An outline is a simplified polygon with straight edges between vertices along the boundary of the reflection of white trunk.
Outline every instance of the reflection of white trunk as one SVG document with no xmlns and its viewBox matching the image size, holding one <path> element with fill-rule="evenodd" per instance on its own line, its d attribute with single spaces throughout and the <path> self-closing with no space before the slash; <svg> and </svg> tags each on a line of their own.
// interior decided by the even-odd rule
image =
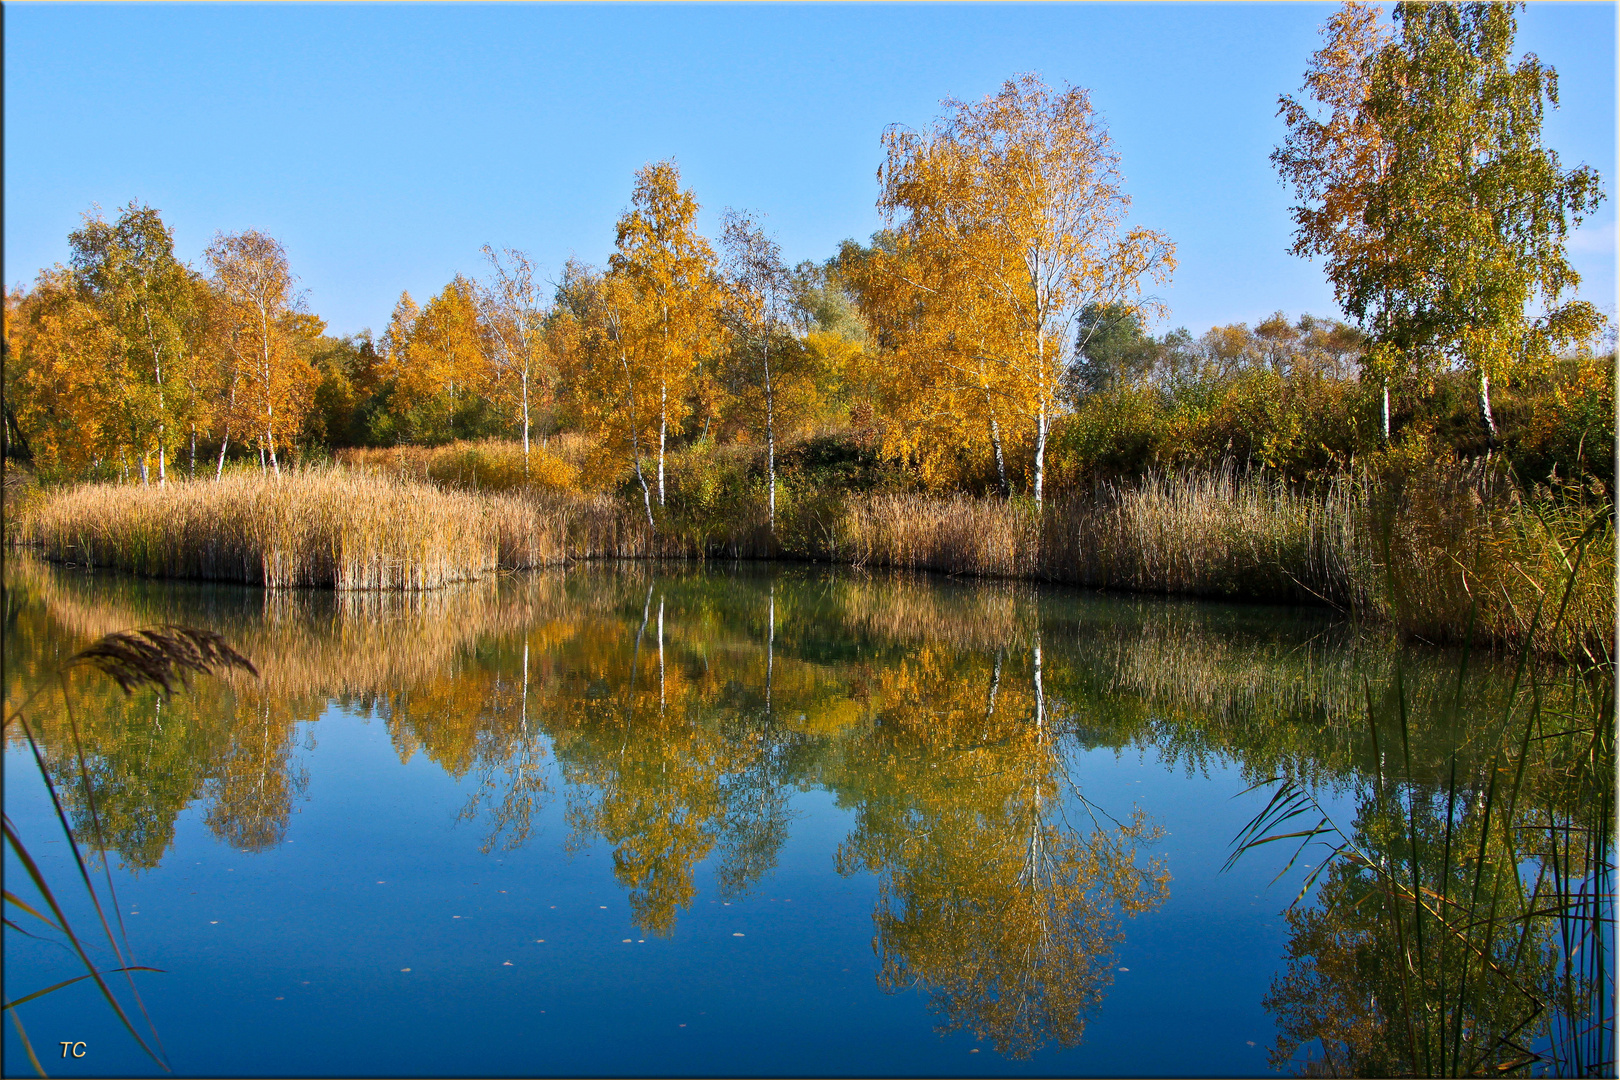
<svg viewBox="0 0 1620 1080">
<path fill-rule="evenodd" d="M 768 715 L 771 710 L 771 703 L 774 645 L 774 583 L 771 584 L 770 590 L 768 621 L 767 679 L 766 684 L 766 709 Z"/>
<path fill-rule="evenodd" d="M 527 744 L 528 735 L 527 722 L 527 694 L 529 679 L 529 645 L 525 639 L 524 647 L 522 693 L 521 698 L 520 725 L 523 733 L 525 744 Z"/>
<path fill-rule="evenodd" d="M 987 697 L 985 716 L 985 726 L 980 737 L 988 740 L 990 731 L 989 726 L 994 713 L 998 693 L 1002 662 L 1002 651 L 998 649 L 995 659 L 992 677 Z"/>
<path fill-rule="evenodd" d="M 660 706 L 661 712 L 665 705 L 665 667 L 664 644 L 664 599 L 661 595 L 657 627 L 660 686 Z"/>
<path fill-rule="evenodd" d="M 1042 653 L 1039 632 L 1037 631 L 1034 648 L 1034 663 L 1033 678 L 1036 706 L 1036 712 L 1035 717 L 1037 729 L 1044 740 L 1044 699 Z"/>
</svg>

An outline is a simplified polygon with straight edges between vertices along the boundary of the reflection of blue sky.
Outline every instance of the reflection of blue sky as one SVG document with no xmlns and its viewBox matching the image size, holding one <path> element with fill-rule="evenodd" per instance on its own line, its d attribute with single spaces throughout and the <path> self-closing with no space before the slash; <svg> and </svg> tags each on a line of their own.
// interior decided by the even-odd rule
<svg viewBox="0 0 1620 1080">
<path fill-rule="evenodd" d="M 943 96 L 982 97 L 1019 70 L 1091 88 L 1120 149 L 1137 220 L 1175 238 L 1181 265 L 1167 299 L 1171 326 L 1260 320 L 1275 309 L 1329 313 L 1333 300 L 1319 268 L 1289 256 L 1288 197 L 1266 159 L 1280 135 L 1275 99 L 1295 90 L 1331 5 L 735 6 L 9 6 L 5 18 L 5 261 L 8 286 L 67 256 L 65 236 L 92 202 L 109 209 L 137 197 L 163 210 L 184 257 L 196 260 L 215 229 L 263 228 L 283 240 L 313 306 L 337 334 L 382 327 L 401 288 L 423 298 L 459 272 L 478 273 L 482 243 L 523 247 L 554 271 L 571 252 L 600 262 L 640 164 L 674 155 L 705 208 L 701 224 L 712 234 L 724 205 L 763 210 L 790 260 L 828 257 L 843 237 L 863 238 L 880 225 L 873 206 L 883 126 L 927 124 Z M 1563 107 L 1547 117 L 1547 139 L 1569 165 L 1584 162 L 1615 178 L 1615 7 L 1610 4 L 1535 4 L 1520 15 L 1520 44 L 1560 70 Z M 1612 311 L 1615 288 L 1614 201 L 1571 246 L 1588 298 Z"/>
<path fill-rule="evenodd" d="M 1301 875 L 1266 887 L 1282 862 L 1261 854 L 1220 873 L 1231 839 L 1263 803 L 1233 767 L 1215 764 L 1204 773 L 1106 748 L 1070 756 L 1070 772 L 1091 802 L 1122 819 L 1138 803 L 1167 831 L 1163 840 L 1138 854 L 1166 857 L 1174 878 L 1164 907 L 1125 922 L 1114 980 L 1076 1049 L 1011 1062 L 965 1033 L 940 1039 L 924 993 L 882 993 L 872 948 L 876 877 L 833 872 L 833 853 L 854 822 L 822 789 L 795 794 L 793 829 L 772 873 L 746 897 L 721 902 L 713 879 L 714 855 L 698 870 L 698 894 L 666 940 L 636 931 L 600 840 L 568 858 L 562 798 L 551 800 L 525 849 L 481 855 L 482 822 L 455 821 L 477 779 L 456 782 L 420 753 L 402 767 L 384 724 L 332 707 L 318 724 L 316 749 L 295 751 L 312 778 L 283 845 L 257 856 L 231 850 L 207 833 L 199 806 L 181 815 L 174 847 L 157 870 L 116 879 L 138 958 L 168 971 L 140 983 L 180 1075 L 252 1069 L 278 1075 L 561 1073 L 806 1073 L 1034 1074 L 1055 1069 L 1114 1075 L 1260 1072 L 1274 1029 L 1260 1004 L 1286 947 L 1281 911 Z M 26 1019 L 40 1040 L 69 1031 L 97 1048 L 97 1072 L 142 1071 L 142 1059 L 112 1018 L 75 989 L 35 1003 Z M 21 941 L 7 955 L 8 994 L 61 968 L 60 951 Z M 38 803 L 21 783 L 7 791 L 8 810 L 29 835 L 49 835 Z M 27 1069 L 14 1040 L 7 1040 L 7 1071 Z M 7 778 L 27 775 L 23 758 L 7 754 Z M 1090 819 L 1070 801 L 1064 816 L 1082 828 Z M 1166 1016 L 1176 1016 L 1176 1038 L 1164 1038 Z"/>
</svg>

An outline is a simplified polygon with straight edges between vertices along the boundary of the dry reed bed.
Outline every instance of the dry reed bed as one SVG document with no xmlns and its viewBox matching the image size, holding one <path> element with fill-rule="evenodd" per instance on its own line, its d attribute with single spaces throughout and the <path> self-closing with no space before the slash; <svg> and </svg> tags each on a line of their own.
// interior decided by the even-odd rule
<svg viewBox="0 0 1620 1080">
<path fill-rule="evenodd" d="M 736 522 L 697 522 L 653 532 L 638 506 L 613 497 L 523 485 L 497 493 L 465 491 L 378 471 L 313 470 L 154 487 L 90 485 L 50 494 L 30 507 L 19 533 L 49 558 L 152 575 L 341 589 L 429 589 L 501 569 L 528 569 L 581 559 L 686 558 L 708 554 L 768 554 L 987 578 L 1043 579 L 1118 590 L 1330 605 L 1430 640 L 1460 640 L 1472 628 L 1476 640 L 1515 644 L 1532 636 L 1537 651 L 1603 656 L 1613 651 L 1614 531 L 1604 501 L 1541 494 L 1527 501 L 1489 462 L 1430 466 L 1394 481 L 1363 476 L 1335 482 L 1324 494 L 1301 493 L 1268 476 L 1224 471 L 1151 476 L 1136 486 L 1105 487 L 1088 499 L 1050 500 L 1042 511 L 1026 500 L 908 494 L 847 495 L 790 505 L 779 524 L 780 546 L 739 544 Z M 1574 541 L 1597 520 L 1559 629 L 1549 629 L 1574 562 Z"/>
<path fill-rule="evenodd" d="M 433 589 L 452 582 L 475 579 L 495 567 L 496 542 L 484 499 L 417 483 L 326 469 L 288 472 L 279 478 L 238 474 L 218 481 L 174 482 L 160 486 L 90 484 L 54 493 L 37 506 L 24 524 L 22 539 L 39 545 L 46 558 L 86 566 L 115 568 L 149 576 L 247 582 L 273 588 L 312 586 L 340 589 Z"/>
<path fill-rule="evenodd" d="M 1105 487 L 1094 500 L 1053 501 L 1042 514 L 1027 502 L 960 496 L 942 499 L 916 495 L 882 495 L 848 503 L 825 554 L 862 565 L 928 570 L 978 577 L 1040 578 L 1119 590 L 1352 605 L 1361 588 L 1353 509 L 1345 487 L 1336 488 L 1324 499 L 1294 493 L 1279 482 L 1224 473 L 1149 476 L 1139 487 Z"/>
</svg>

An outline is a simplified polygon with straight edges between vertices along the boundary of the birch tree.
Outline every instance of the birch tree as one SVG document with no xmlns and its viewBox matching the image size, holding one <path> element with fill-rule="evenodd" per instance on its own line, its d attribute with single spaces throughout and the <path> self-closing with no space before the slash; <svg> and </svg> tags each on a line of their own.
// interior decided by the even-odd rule
<svg viewBox="0 0 1620 1080">
<path fill-rule="evenodd" d="M 689 408 L 686 396 L 693 379 L 699 355 L 711 345 L 717 329 L 718 292 L 715 254 L 706 240 L 696 232 L 695 220 L 699 205 L 690 190 L 681 191 L 679 172 L 673 162 L 651 163 L 637 172 L 631 207 L 616 224 L 616 249 L 609 261 L 610 273 L 637 293 L 637 302 L 617 309 L 635 320 L 621 325 L 619 332 L 636 339 L 636 347 L 621 354 L 627 358 L 634 351 L 646 367 L 636 378 L 657 391 L 657 485 L 659 506 L 665 505 L 665 455 L 669 436 L 681 433 Z"/>
<path fill-rule="evenodd" d="M 107 328 L 117 337 L 122 373 L 114 388 L 143 482 L 148 479 L 148 457 L 156 453 L 159 483 L 166 483 L 168 454 L 183 438 L 186 368 L 194 356 L 185 337 L 186 311 L 193 298 L 187 269 L 173 256 L 173 236 L 155 209 L 130 202 L 110 224 L 95 211 L 86 215 L 82 227 L 69 234 L 75 282 L 85 299 L 98 309 Z"/>
<path fill-rule="evenodd" d="M 1174 244 L 1160 232 L 1125 225 L 1128 207 L 1117 153 L 1085 90 L 1072 87 L 1056 92 L 1030 73 L 1007 82 L 998 93 L 976 103 L 946 99 L 948 114 L 925 133 L 892 126 L 885 134 L 879 208 L 916 250 L 922 263 L 936 266 L 940 284 L 925 280 L 909 282 L 920 306 L 943 302 L 983 330 L 950 339 L 959 388 L 979 365 L 993 374 L 1011 413 L 1028 427 L 1033 443 L 1032 493 L 1038 505 L 1043 500 L 1045 454 L 1052 423 L 1061 405 L 1063 368 L 1072 349 L 1076 316 L 1090 303 L 1157 311 L 1157 304 L 1141 295 L 1143 279 L 1165 283 L 1174 267 Z"/>
<path fill-rule="evenodd" d="M 596 435 L 597 453 L 622 471 L 626 460 L 642 493 L 649 528 L 656 529 L 651 492 L 643 461 L 655 436 L 665 431 L 662 410 L 667 399 L 667 390 L 656 382 L 656 371 L 644 352 L 651 342 L 642 329 L 650 322 L 644 296 L 621 275 L 605 273 L 571 259 L 564 267 L 550 328 L 568 365 L 570 400 L 585 429 Z"/>
<path fill-rule="evenodd" d="M 723 238 L 733 308 L 740 333 L 739 350 L 751 370 L 756 371 L 763 398 L 763 432 L 767 455 L 767 503 L 769 528 L 775 536 L 776 500 L 776 429 L 777 399 L 772 367 L 772 336 L 780 334 L 792 300 L 793 275 L 781 260 L 780 249 L 747 214 L 727 210 Z M 783 367 L 778 355 L 777 368 Z"/>
<path fill-rule="evenodd" d="M 481 250 L 491 267 L 491 279 L 479 290 L 489 345 L 493 383 L 503 398 L 511 399 L 522 431 L 525 477 L 528 473 L 533 401 L 549 401 L 554 373 L 546 354 L 545 325 L 547 314 L 531 260 L 524 252 L 508 248 L 499 254 L 488 244 Z"/>
<path fill-rule="evenodd" d="M 224 305 L 225 337 L 231 371 L 230 381 L 237 389 L 234 417 L 251 433 L 250 441 L 268 455 L 268 467 L 279 476 L 277 439 L 284 445 L 301 428 L 318 380 L 315 370 L 294 346 L 294 336 L 305 328 L 295 318 L 301 303 L 293 292 L 294 279 L 281 244 L 263 233 L 250 230 L 237 234 L 217 233 L 204 256 Z"/>
<path fill-rule="evenodd" d="M 1383 436 L 1389 438 L 1389 383 L 1403 371 L 1425 379 L 1437 370 L 1460 366 L 1475 375 L 1481 421 L 1490 444 L 1498 438 L 1489 394 L 1493 381 L 1548 361 L 1554 349 L 1592 334 L 1602 322 L 1590 303 L 1561 300 L 1580 280 L 1564 256 L 1565 237 L 1603 198 L 1599 176 L 1588 167 L 1562 171 L 1557 154 L 1541 145 L 1543 108 L 1557 104 L 1557 74 L 1532 56 L 1511 60 L 1515 23 L 1511 5 L 1482 3 L 1403 4 L 1396 7 L 1394 33 L 1381 26 L 1374 7 L 1350 1 L 1325 26 L 1323 45 L 1307 67 L 1304 90 L 1317 109 L 1285 96 L 1279 103 L 1289 134 L 1271 158 L 1301 201 L 1294 209 L 1296 254 L 1323 257 L 1340 305 L 1370 337 L 1365 366 L 1383 387 Z"/>
<path fill-rule="evenodd" d="M 1512 6 L 1498 3 L 1400 3 L 1395 10 L 1396 38 L 1380 50 L 1373 67 L 1367 110 L 1391 150 L 1386 171 L 1369 200 L 1366 220 L 1389 237 L 1393 252 L 1389 285 L 1370 277 L 1352 295 L 1358 305 L 1370 306 L 1372 292 L 1387 306 L 1382 315 L 1391 342 L 1432 363 L 1467 369 L 1476 380 L 1480 415 L 1489 445 L 1498 442 L 1490 395 L 1492 382 L 1548 363 L 1556 349 L 1589 337 L 1602 326 L 1603 318 L 1585 301 L 1563 299 L 1581 280 L 1563 253 L 1567 236 L 1605 197 L 1596 171 L 1584 165 L 1564 172 L 1557 153 L 1540 142 L 1544 107 L 1558 102 L 1556 73 L 1532 55 L 1512 58 L 1516 24 Z"/>
</svg>

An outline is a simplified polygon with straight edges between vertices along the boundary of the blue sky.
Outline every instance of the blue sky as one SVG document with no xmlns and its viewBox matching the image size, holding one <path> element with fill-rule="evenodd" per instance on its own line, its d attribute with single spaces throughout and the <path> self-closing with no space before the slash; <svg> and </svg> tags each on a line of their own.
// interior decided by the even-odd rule
<svg viewBox="0 0 1620 1080">
<path fill-rule="evenodd" d="M 1172 310 L 1166 327 L 1259 320 L 1275 310 L 1336 314 L 1320 266 L 1290 257 L 1289 198 L 1266 157 L 1281 136 L 1276 96 L 1294 91 L 1333 4 L 629 5 L 426 4 L 124 5 L 8 3 L 5 8 L 5 285 L 16 285 L 67 256 L 66 236 L 93 202 L 111 213 L 132 198 L 161 209 L 182 257 L 195 263 L 215 230 L 263 229 L 282 241 L 312 307 L 336 334 L 383 327 L 401 289 L 424 301 L 457 273 L 482 274 L 481 245 L 522 247 L 553 273 L 569 255 L 603 262 L 638 166 L 672 156 L 704 208 L 699 225 L 713 238 L 723 206 L 761 211 L 790 261 L 827 258 L 843 237 L 865 238 L 881 224 L 874 206 L 881 131 L 887 124 L 927 125 L 944 97 L 981 98 L 1023 70 L 1089 88 L 1121 152 L 1134 219 L 1175 239 L 1180 267 L 1162 297 Z M 1596 166 L 1612 194 L 1616 172 L 1616 5 L 1542 2 L 1519 14 L 1519 46 L 1559 69 L 1563 107 L 1548 117 L 1544 136 L 1565 162 Z M 1615 314 L 1616 213 L 1613 195 L 1570 245 L 1588 299 Z"/>
</svg>

